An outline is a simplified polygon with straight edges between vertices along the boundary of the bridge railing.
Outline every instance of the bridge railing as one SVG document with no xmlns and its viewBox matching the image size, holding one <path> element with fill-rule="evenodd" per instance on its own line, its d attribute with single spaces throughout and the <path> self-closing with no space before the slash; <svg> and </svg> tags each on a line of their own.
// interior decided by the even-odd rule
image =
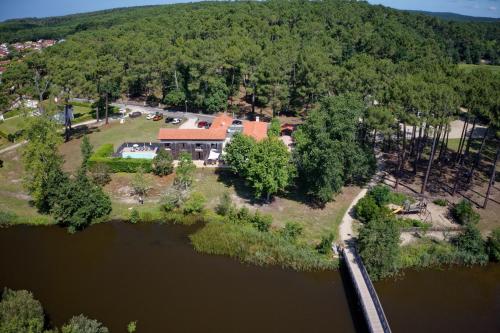
<svg viewBox="0 0 500 333">
<path fill-rule="evenodd" d="M 385 333 L 391 333 L 391 330 L 379 299 L 368 273 L 362 261 L 362 260 L 357 251 L 354 247 L 351 247 L 354 255 L 362 274 L 364 280 L 374 304 L 379 318 Z"/>
</svg>

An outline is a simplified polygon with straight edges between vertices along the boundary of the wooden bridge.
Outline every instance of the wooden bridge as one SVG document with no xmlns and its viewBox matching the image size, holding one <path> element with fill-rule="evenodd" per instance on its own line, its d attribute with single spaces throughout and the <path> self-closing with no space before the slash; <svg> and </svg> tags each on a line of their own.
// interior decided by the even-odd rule
<svg viewBox="0 0 500 333">
<path fill-rule="evenodd" d="M 391 333 L 391 331 L 375 289 L 361 259 L 353 245 L 349 245 L 343 249 L 343 256 L 358 297 L 368 325 L 369 331 L 373 333 Z"/>
</svg>

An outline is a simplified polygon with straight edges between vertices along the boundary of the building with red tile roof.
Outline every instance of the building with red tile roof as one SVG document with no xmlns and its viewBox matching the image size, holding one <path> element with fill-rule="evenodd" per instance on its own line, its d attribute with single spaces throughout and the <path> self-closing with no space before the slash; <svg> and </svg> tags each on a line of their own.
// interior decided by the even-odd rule
<svg viewBox="0 0 500 333">
<path fill-rule="evenodd" d="M 221 114 L 214 118 L 211 126 L 207 129 L 183 129 L 161 128 L 158 134 L 158 139 L 165 149 L 171 152 L 175 159 L 182 152 L 186 152 L 191 153 L 193 159 L 200 160 L 206 160 L 211 152 L 221 153 L 226 142 L 228 142 L 234 133 L 240 132 L 246 135 L 250 136 L 259 141 L 267 137 L 267 123 L 255 121 L 244 121 L 239 125 L 233 125 L 233 118 L 225 114 Z"/>
</svg>

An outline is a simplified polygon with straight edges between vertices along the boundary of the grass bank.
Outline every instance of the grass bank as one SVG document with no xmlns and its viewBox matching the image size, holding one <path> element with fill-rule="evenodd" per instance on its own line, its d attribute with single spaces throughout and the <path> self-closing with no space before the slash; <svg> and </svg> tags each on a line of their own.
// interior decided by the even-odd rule
<svg viewBox="0 0 500 333">
<path fill-rule="evenodd" d="M 216 255 L 226 255 L 244 262 L 261 266 L 266 265 L 275 265 L 300 271 L 321 270 L 331 270 L 338 268 L 338 261 L 332 259 L 331 255 L 325 254 L 321 254 L 308 244 L 292 241 L 285 238 L 278 233 L 270 231 L 266 232 L 259 231 L 252 225 L 235 221 L 231 221 L 218 216 L 216 217 L 212 216 L 203 228 L 199 230 L 194 234 L 190 236 L 191 241 L 195 249 L 200 252 Z"/>
</svg>

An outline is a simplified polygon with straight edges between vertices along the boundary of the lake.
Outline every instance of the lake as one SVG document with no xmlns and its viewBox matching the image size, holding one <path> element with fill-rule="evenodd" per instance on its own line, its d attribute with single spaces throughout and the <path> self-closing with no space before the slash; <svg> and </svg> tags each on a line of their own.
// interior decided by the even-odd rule
<svg viewBox="0 0 500 333">
<path fill-rule="evenodd" d="M 296 272 L 275 267 L 259 267 L 243 264 L 226 257 L 205 255 L 195 252 L 189 242 L 188 236 L 196 227 L 149 224 L 134 225 L 120 222 L 112 222 L 93 226 L 72 236 L 60 227 L 39 227 L 19 226 L 0 229 L 0 287 L 31 290 L 41 302 L 51 323 L 60 326 L 72 316 L 82 313 L 103 323 L 113 332 L 124 332 L 128 322 L 138 320 L 138 332 L 220 332 L 360 332 L 366 329 L 355 298 L 344 273 L 336 272 Z M 407 272 L 400 278 L 375 284 L 393 332 L 500 332 L 500 265 L 490 265 L 485 267 L 461 268 Z"/>
</svg>

